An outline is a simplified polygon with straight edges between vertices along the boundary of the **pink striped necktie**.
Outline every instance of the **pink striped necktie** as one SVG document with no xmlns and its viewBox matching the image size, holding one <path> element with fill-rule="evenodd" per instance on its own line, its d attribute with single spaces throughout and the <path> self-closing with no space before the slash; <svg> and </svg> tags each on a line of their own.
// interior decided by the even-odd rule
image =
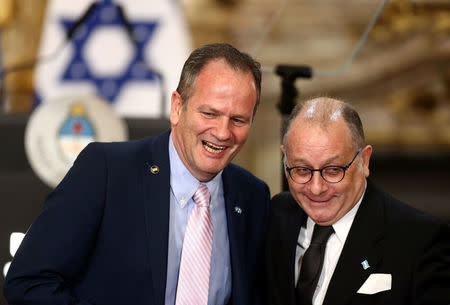
<svg viewBox="0 0 450 305">
<path fill-rule="evenodd" d="M 209 210 L 210 194 L 206 185 L 201 184 L 197 190 L 193 197 L 195 204 L 191 212 L 187 225 L 184 238 L 181 259 L 175 305 L 207 305 L 208 301 L 210 266 L 212 248 L 213 230 L 213 226 Z"/>
</svg>

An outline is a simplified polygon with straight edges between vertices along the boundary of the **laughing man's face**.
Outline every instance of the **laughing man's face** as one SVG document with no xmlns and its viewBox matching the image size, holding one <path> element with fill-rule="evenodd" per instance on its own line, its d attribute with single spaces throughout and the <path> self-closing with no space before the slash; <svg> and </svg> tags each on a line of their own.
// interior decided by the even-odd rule
<svg viewBox="0 0 450 305">
<path fill-rule="evenodd" d="M 227 166 L 240 150 L 248 137 L 257 96 L 255 84 L 252 74 L 234 70 L 223 60 L 216 60 L 207 64 L 199 74 L 195 86 L 194 93 L 183 108 L 181 96 L 175 91 L 172 95 L 172 101 L 170 118 L 172 129 L 172 134 L 175 147 L 182 161 L 195 178 L 203 182 L 209 181 L 226 166 Z"/>
</svg>

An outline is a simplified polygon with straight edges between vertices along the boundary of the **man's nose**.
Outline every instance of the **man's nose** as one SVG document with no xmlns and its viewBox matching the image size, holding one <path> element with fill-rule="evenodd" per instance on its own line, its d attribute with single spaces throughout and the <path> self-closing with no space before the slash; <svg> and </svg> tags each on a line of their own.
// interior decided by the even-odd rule
<svg viewBox="0 0 450 305">
<path fill-rule="evenodd" d="M 215 127 L 214 132 L 214 134 L 213 135 L 219 140 L 223 141 L 228 140 L 231 136 L 230 124 L 230 120 L 227 118 L 223 118 L 217 121 L 216 129 Z"/>
<path fill-rule="evenodd" d="M 319 195 L 327 190 L 327 184 L 325 180 L 322 177 L 319 171 L 314 171 L 311 179 L 309 183 L 310 183 L 310 189 L 311 193 L 315 195 Z"/>
</svg>

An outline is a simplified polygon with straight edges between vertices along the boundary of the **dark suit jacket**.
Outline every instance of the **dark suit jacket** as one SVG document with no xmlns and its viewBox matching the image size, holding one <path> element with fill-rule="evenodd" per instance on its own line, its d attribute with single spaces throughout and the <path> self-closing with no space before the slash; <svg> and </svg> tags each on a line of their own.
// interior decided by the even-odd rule
<svg viewBox="0 0 450 305">
<path fill-rule="evenodd" d="M 4 287 L 4 293 L 10 305 L 27 304 L 42 304 L 63 305 L 67 304 L 124 305 L 164 305 L 168 248 L 170 173 L 167 133 L 160 136 L 133 142 L 117 143 L 92 143 L 82 152 L 67 175 L 47 199 L 42 213 L 32 225 L 18 250 L 8 273 Z M 232 275 L 232 291 L 230 304 L 259 304 L 259 293 L 257 283 L 263 260 L 263 245 L 269 209 L 270 196 L 266 184 L 236 165 L 229 165 L 222 172 L 230 248 Z M 159 165 L 160 173 L 153 173 L 149 170 L 152 165 Z M 242 214 L 235 211 L 237 205 L 242 209 Z"/>
<path fill-rule="evenodd" d="M 356 215 L 330 283 L 323 304 L 330 305 L 352 304 L 357 305 L 374 304 L 393 305 L 399 304 L 450 305 L 450 230 L 449 225 L 402 203 L 376 188 L 369 180 L 367 189 L 362 202 Z M 294 286 L 294 269 L 297 238 L 302 224 L 306 221 L 307 216 L 289 193 L 280 193 L 272 199 L 266 251 L 266 265 L 267 273 L 266 286 L 268 305 L 295 305 Z M 392 289 L 371 295 L 357 294 L 358 290 L 372 273 L 384 273 L 392 275 Z M 368 260 L 370 267 L 365 271 L 360 263 Z"/>
</svg>

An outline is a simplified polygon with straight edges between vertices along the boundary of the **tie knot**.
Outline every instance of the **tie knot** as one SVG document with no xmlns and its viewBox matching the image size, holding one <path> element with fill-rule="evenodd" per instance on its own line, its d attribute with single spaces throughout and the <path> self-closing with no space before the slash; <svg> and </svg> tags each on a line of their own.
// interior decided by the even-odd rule
<svg viewBox="0 0 450 305">
<path fill-rule="evenodd" d="M 205 184 L 201 184 L 198 188 L 193 197 L 193 198 L 195 202 L 198 206 L 208 206 L 210 201 L 210 193 L 206 185 Z"/>
<path fill-rule="evenodd" d="M 334 230 L 332 226 L 320 226 L 316 224 L 314 227 L 313 236 L 312 234 L 311 244 L 321 244 L 326 243 L 331 234 L 335 231 Z"/>
</svg>

